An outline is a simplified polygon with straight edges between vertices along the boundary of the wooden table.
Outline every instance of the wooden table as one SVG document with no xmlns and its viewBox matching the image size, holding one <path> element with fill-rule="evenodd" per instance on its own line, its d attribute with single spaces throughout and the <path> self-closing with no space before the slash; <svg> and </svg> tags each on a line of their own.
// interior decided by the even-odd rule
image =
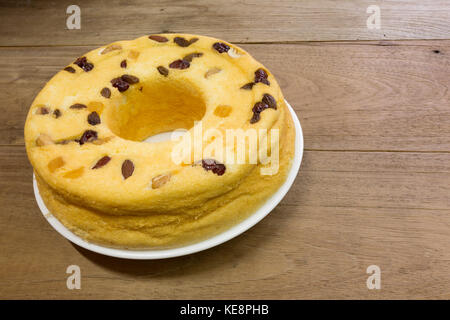
<svg viewBox="0 0 450 320">
<path fill-rule="evenodd" d="M 68 30 L 66 8 L 72 1 L 0 1 L 0 213 L 0 298 L 64 298 L 189 299 L 214 298 L 218 299 L 387 298 L 450 298 L 450 2 L 446 0 L 374 1 L 347 0 L 261 1 L 78 1 L 81 12 L 81 30 Z M 295 109 L 303 127 L 305 139 L 304 161 L 294 186 L 279 206 L 259 224 L 244 234 L 218 247 L 189 256 L 157 261 L 128 261 L 98 255 L 72 245 L 53 230 L 41 214 L 36 204 L 32 187 L 32 169 L 26 157 L 23 134 L 25 116 L 34 97 L 52 75 L 84 52 L 110 42 L 158 32 L 198 33 L 225 39 L 245 48 L 276 75 L 287 99 Z M 81 267 L 81 290 L 68 290 L 66 269 L 70 264 Z M 369 290 L 366 284 L 370 264 L 381 268 L 381 290 Z M 366 7 L 380 5 L 381 29 L 368 29 Z"/>
</svg>

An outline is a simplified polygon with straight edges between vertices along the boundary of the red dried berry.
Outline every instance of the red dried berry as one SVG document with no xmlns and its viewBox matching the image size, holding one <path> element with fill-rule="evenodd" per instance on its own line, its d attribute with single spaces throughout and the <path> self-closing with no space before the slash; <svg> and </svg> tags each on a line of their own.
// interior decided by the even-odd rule
<svg viewBox="0 0 450 320">
<path fill-rule="evenodd" d="M 157 42 L 163 43 L 168 41 L 168 39 L 166 37 L 157 35 L 151 35 L 150 34 L 149 39 L 153 40 Z"/>
<path fill-rule="evenodd" d="M 255 71 L 255 78 L 254 82 L 256 83 L 260 82 L 266 84 L 266 85 L 270 85 L 270 82 L 267 80 L 268 76 L 268 75 L 264 69 L 261 68 Z"/>
<path fill-rule="evenodd" d="M 226 168 L 224 164 L 220 163 L 213 159 L 203 159 L 202 162 L 202 166 L 205 170 L 210 171 L 220 176 L 224 174 L 226 170 Z"/>
<path fill-rule="evenodd" d="M 265 93 L 263 96 L 262 102 L 268 105 L 269 108 L 277 109 L 277 104 L 275 99 L 272 95 Z"/>
<path fill-rule="evenodd" d="M 123 162 L 121 170 L 122 172 L 123 178 L 126 179 L 132 175 L 134 171 L 134 165 L 132 161 L 127 159 Z"/>
<path fill-rule="evenodd" d="M 101 123 L 100 117 L 97 112 L 94 111 L 89 114 L 87 120 L 88 118 L 88 123 L 91 125 L 96 125 Z"/>
<path fill-rule="evenodd" d="M 90 169 L 97 169 L 102 167 L 106 165 L 111 159 L 109 156 L 105 156 L 103 157 L 97 161 L 97 163 Z"/>
<path fill-rule="evenodd" d="M 79 140 L 75 140 L 81 145 L 85 144 L 83 143 L 91 142 L 98 139 L 98 136 L 96 131 L 90 130 L 86 130 L 82 135 Z"/>
<path fill-rule="evenodd" d="M 189 68 L 190 64 L 189 62 L 181 59 L 173 61 L 169 66 L 170 68 L 177 69 L 184 69 Z"/>
<path fill-rule="evenodd" d="M 94 66 L 92 63 L 88 62 L 86 57 L 80 57 L 73 63 L 76 65 L 83 69 L 83 70 L 87 72 L 91 71 L 94 67 Z"/>
<path fill-rule="evenodd" d="M 228 52 L 230 48 L 227 44 L 221 42 L 217 42 L 213 44 L 213 48 L 220 53 L 227 52 Z"/>
</svg>

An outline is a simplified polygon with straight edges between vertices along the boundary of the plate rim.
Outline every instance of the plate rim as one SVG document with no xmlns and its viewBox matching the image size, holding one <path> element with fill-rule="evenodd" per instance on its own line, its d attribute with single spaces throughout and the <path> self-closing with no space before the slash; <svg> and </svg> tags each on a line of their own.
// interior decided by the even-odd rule
<svg viewBox="0 0 450 320">
<path fill-rule="evenodd" d="M 271 212 L 281 201 L 290 189 L 298 174 L 301 164 L 303 156 L 304 142 L 302 128 L 299 120 L 292 106 L 285 99 L 285 102 L 292 116 L 295 129 L 295 146 L 294 157 L 287 179 L 276 192 L 261 206 L 251 215 L 236 225 L 212 237 L 199 242 L 175 248 L 165 249 L 137 250 L 112 248 L 88 242 L 75 234 L 63 225 L 57 218 L 53 216 L 45 205 L 38 188 L 34 172 L 33 173 L 33 187 L 35 196 L 39 209 L 51 226 L 62 236 L 73 243 L 87 250 L 108 256 L 125 259 L 142 260 L 150 260 L 172 258 L 191 254 L 212 248 L 232 239 L 247 231 L 259 222 Z"/>
</svg>

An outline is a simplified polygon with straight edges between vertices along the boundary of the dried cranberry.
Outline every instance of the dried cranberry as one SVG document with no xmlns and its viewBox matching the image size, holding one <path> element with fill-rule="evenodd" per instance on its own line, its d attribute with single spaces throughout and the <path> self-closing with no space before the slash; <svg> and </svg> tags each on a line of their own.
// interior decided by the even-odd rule
<svg viewBox="0 0 450 320">
<path fill-rule="evenodd" d="M 220 176 L 224 174 L 226 170 L 226 169 L 225 165 L 220 163 L 213 159 L 203 159 L 202 162 L 202 166 L 205 170 L 209 171 L 210 170 L 214 173 Z"/>
<path fill-rule="evenodd" d="M 121 76 L 121 79 L 126 82 L 130 84 L 134 84 L 139 82 L 139 78 L 136 77 L 131 75 L 125 74 Z"/>
<path fill-rule="evenodd" d="M 149 39 L 159 42 L 163 43 L 168 41 L 168 39 L 166 37 L 157 35 L 151 35 L 150 34 Z"/>
<path fill-rule="evenodd" d="M 88 72 L 94 68 L 94 66 L 92 63 L 88 62 L 86 57 L 80 57 L 73 63 L 83 69 L 84 71 Z"/>
<path fill-rule="evenodd" d="M 100 117 L 97 112 L 94 111 L 89 114 L 87 120 L 88 118 L 88 123 L 91 125 L 96 125 L 101 123 Z"/>
<path fill-rule="evenodd" d="M 270 82 L 267 80 L 268 76 L 268 75 L 264 69 L 261 68 L 255 71 L 255 78 L 254 82 L 256 83 L 260 82 L 266 84 L 266 85 L 270 85 Z"/>
<path fill-rule="evenodd" d="M 129 87 L 129 83 L 128 83 L 120 78 L 122 77 L 118 77 L 111 80 L 111 85 L 119 90 L 119 92 L 123 92 L 127 90 Z"/>
<path fill-rule="evenodd" d="M 91 168 L 93 169 L 97 169 L 102 167 L 106 165 L 111 159 L 109 156 L 105 156 L 103 157 L 97 161 L 97 163 Z"/>
<path fill-rule="evenodd" d="M 227 52 L 231 48 L 226 44 L 221 42 L 217 42 L 213 44 L 213 48 L 220 53 Z"/>
<path fill-rule="evenodd" d="M 277 109 L 277 104 L 275 99 L 272 95 L 265 93 L 263 96 L 262 102 L 268 105 L 269 108 Z"/>
<path fill-rule="evenodd" d="M 78 141 L 79 144 L 82 145 L 87 142 L 91 142 L 98 139 L 98 136 L 96 131 L 90 130 L 86 130 L 82 135 L 80 139 Z"/>
<path fill-rule="evenodd" d="M 127 159 L 123 162 L 121 170 L 122 172 L 123 178 L 126 179 L 132 175 L 134 171 L 134 165 L 132 161 Z"/>
<path fill-rule="evenodd" d="M 74 68 L 70 66 L 69 66 L 65 68 L 64 69 L 64 70 L 70 73 L 75 73 L 76 72 Z"/>
<path fill-rule="evenodd" d="M 251 90 L 255 84 L 254 82 L 249 82 L 251 83 L 248 83 L 241 87 L 240 89 L 249 90 Z"/>
<path fill-rule="evenodd" d="M 106 87 L 102 89 L 100 93 L 101 93 L 102 96 L 106 98 L 110 98 L 111 94 L 111 92 L 109 88 Z"/>
<path fill-rule="evenodd" d="M 127 61 L 126 60 L 122 60 L 120 64 L 120 67 L 123 68 L 127 68 Z"/>
<path fill-rule="evenodd" d="M 189 68 L 190 64 L 189 62 L 181 59 L 180 59 L 172 62 L 169 66 L 170 68 L 179 69 L 184 69 Z"/>
<path fill-rule="evenodd" d="M 166 77 L 168 76 L 169 72 L 169 70 L 163 66 L 158 66 L 157 69 L 160 74 Z"/>
</svg>

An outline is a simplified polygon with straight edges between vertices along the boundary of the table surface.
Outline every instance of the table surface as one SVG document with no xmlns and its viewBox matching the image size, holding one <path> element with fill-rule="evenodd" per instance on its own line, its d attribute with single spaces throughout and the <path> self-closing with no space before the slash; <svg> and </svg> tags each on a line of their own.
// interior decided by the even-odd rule
<svg viewBox="0 0 450 320">
<path fill-rule="evenodd" d="M 81 30 L 68 30 L 66 25 L 68 1 L 0 1 L 0 130 L 2 138 L 0 144 L 0 298 L 198 299 L 407 298 L 450 298 L 450 23 L 450 0 L 376 1 L 346 0 L 265 1 L 79 1 L 81 12 Z M 40 213 L 33 194 L 32 171 L 24 149 L 23 127 L 27 111 L 34 97 L 52 75 L 86 51 L 110 42 L 160 32 L 196 33 L 221 38 L 240 45 L 270 69 L 277 78 L 286 98 L 293 106 L 302 124 L 305 138 L 305 151 L 301 170 L 290 192 L 271 214 L 248 232 L 218 247 L 189 256 L 157 261 L 129 261 L 102 256 L 72 245 L 53 230 Z M 81 270 L 81 290 L 69 290 L 66 285 L 68 265 L 79 265 Z M 370 264 L 381 268 L 381 290 L 369 290 L 366 284 Z M 368 29 L 366 21 L 370 15 L 366 10 L 372 4 L 380 5 L 381 29 Z"/>
</svg>

